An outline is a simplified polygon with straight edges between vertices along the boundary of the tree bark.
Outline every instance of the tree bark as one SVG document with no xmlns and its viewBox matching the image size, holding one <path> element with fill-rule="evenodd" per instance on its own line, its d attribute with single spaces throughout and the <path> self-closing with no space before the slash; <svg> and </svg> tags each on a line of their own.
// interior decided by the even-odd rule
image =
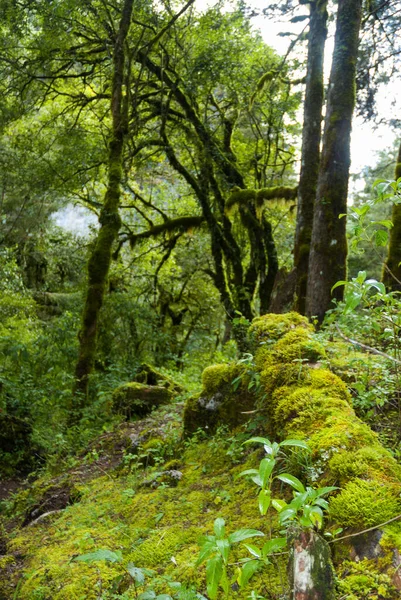
<svg viewBox="0 0 401 600">
<path fill-rule="evenodd" d="M 312 529 L 294 529 L 289 531 L 288 538 L 290 550 L 290 554 L 288 566 L 288 573 L 291 590 L 291 600 L 335 600 L 336 596 L 335 589 L 335 580 L 333 568 L 331 562 L 330 550 L 326 541 L 322 538 Z"/>
<path fill-rule="evenodd" d="M 306 301 L 306 312 L 309 317 L 315 316 L 321 323 L 326 312 L 330 307 L 332 298 L 331 293 L 332 286 L 339 280 L 346 280 L 346 261 L 347 253 L 346 230 L 346 219 L 339 216 L 347 213 L 347 200 L 350 158 L 350 141 L 352 118 L 355 102 L 355 89 L 356 63 L 361 22 L 362 0 L 339 0 L 338 6 L 334 53 L 330 78 L 322 153 L 320 164 L 312 233 Z M 334 298 L 340 300 L 343 295 L 343 287 L 338 287 L 334 292 Z"/>
<path fill-rule="evenodd" d="M 388 291 L 401 291 L 401 204 L 393 204 L 392 217 L 393 226 L 390 232 L 390 238 L 389 243 L 388 256 L 384 265 L 383 274 L 383 281 Z M 395 171 L 395 179 L 398 180 L 401 176 L 401 145 L 400 143 Z"/>
<path fill-rule="evenodd" d="M 133 6 L 133 0 L 125 0 L 122 11 L 122 15 L 116 36 L 113 55 L 113 71 L 111 109 L 112 121 L 112 133 L 109 145 L 107 189 L 99 219 L 100 227 L 88 264 L 88 284 L 82 324 L 79 336 L 79 355 L 75 370 L 76 379 L 74 392 L 75 406 L 79 409 L 87 403 L 89 376 L 93 370 L 96 350 L 99 311 L 102 307 L 112 255 L 112 247 L 117 237 L 121 224 L 119 213 L 120 189 L 123 171 L 123 151 L 127 125 L 127 117 L 125 113 L 125 103 L 123 97 L 126 59 L 124 50 L 124 46 L 130 26 Z"/>
<path fill-rule="evenodd" d="M 317 0 L 310 4 L 310 16 L 306 82 L 301 163 L 301 168 L 298 191 L 297 216 L 294 250 L 294 266 L 296 271 L 295 296 L 295 306 L 298 312 L 305 314 L 306 291 L 314 209 L 319 171 L 322 111 L 324 99 L 324 52 L 327 35 L 327 0 Z"/>
</svg>

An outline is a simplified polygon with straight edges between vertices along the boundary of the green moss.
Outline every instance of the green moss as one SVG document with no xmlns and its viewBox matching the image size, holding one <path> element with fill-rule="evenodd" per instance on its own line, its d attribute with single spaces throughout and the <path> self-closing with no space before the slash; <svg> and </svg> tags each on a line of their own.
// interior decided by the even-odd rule
<svg viewBox="0 0 401 600">
<path fill-rule="evenodd" d="M 112 395 L 112 406 L 113 412 L 124 415 L 127 419 L 133 416 L 143 416 L 150 413 L 156 407 L 161 405 L 171 403 L 173 395 L 169 389 L 157 386 L 149 386 L 138 383 L 127 383 L 117 388 Z"/>
<path fill-rule="evenodd" d="M 313 339 L 310 331 L 302 327 L 296 327 L 295 329 L 285 334 L 274 346 L 274 352 L 278 360 L 285 362 L 290 362 L 298 360 L 316 362 L 326 357 L 324 347 L 317 341 Z"/>
<path fill-rule="evenodd" d="M 367 527 L 375 526 L 385 522 L 400 513 L 401 508 L 400 495 L 400 489 L 399 485 L 379 482 L 375 480 L 367 481 L 357 478 L 346 484 L 339 494 L 330 501 L 330 510 L 331 518 L 346 527 L 353 527 L 360 529 Z"/>
<path fill-rule="evenodd" d="M 342 451 L 332 456 L 329 463 L 329 467 L 331 471 L 338 479 L 341 485 L 354 477 L 359 477 L 370 478 L 379 477 L 384 482 L 387 478 L 392 479 L 398 478 L 401 479 L 401 467 L 396 464 L 391 454 L 383 448 L 378 446 L 368 446 L 352 451 Z"/>
<path fill-rule="evenodd" d="M 295 312 L 294 311 L 286 314 L 269 314 L 253 319 L 250 329 L 250 335 L 253 336 L 257 344 L 264 342 L 270 342 L 278 340 L 285 334 L 297 327 L 302 327 L 311 332 L 314 331 L 307 318 Z"/>
<path fill-rule="evenodd" d="M 399 592 L 392 584 L 391 578 L 388 574 L 380 572 L 373 560 L 364 559 L 359 562 L 353 562 L 348 560 L 343 562 L 339 571 L 340 578 L 338 582 L 338 589 L 340 596 L 350 600 L 365 600 L 369 598 L 379 600 L 395 600 L 399 598 Z"/>
<path fill-rule="evenodd" d="M 227 384 L 232 384 L 232 382 L 239 373 L 238 365 L 228 364 L 218 364 L 207 367 L 202 374 L 202 385 L 203 387 L 202 394 L 213 394 L 219 391 L 219 389 Z"/>
</svg>

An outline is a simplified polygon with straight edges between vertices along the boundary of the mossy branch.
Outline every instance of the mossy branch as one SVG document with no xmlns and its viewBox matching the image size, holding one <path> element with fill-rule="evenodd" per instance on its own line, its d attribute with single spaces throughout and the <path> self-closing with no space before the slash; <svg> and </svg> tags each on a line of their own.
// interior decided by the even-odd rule
<svg viewBox="0 0 401 600">
<path fill-rule="evenodd" d="M 258 190 L 250 189 L 244 189 L 234 188 L 230 196 L 226 202 L 226 210 L 229 210 L 236 205 L 248 205 L 253 202 L 258 206 L 262 205 L 264 201 L 284 199 L 288 201 L 293 200 L 297 197 L 298 187 L 276 186 L 277 187 L 263 188 Z"/>
<path fill-rule="evenodd" d="M 186 216 L 182 217 L 179 217 L 175 219 L 170 219 L 162 223 L 156 225 L 138 234 L 131 234 L 125 237 L 122 243 L 129 241 L 131 246 L 133 248 L 137 241 L 150 238 L 155 237 L 167 232 L 180 231 L 184 232 L 201 226 L 205 220 L 203 216 Z"/>
</svg>

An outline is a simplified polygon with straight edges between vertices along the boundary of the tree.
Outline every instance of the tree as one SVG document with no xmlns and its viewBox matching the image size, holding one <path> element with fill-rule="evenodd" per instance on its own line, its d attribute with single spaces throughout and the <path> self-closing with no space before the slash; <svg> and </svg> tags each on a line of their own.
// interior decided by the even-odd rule
<svg viewBox="0 0 401 600">
<path fill-rule="evenodd" d="M 321 125 L 324 96 L 323 68 L 324 64 L 324 52 L 327 33 L 327 0 L 320 0 L 309 3 L 310 9 L 306 85 L 304 104 L 304 118 L 302 134 L 301 170 L 299 180 L 297 204 L 297 217 L 294 248 L 294 265 L 296 274 L 295 295 L 295 304 L 298 312 L 305 315 L 305 307 L 312 228 L 319 169 L 320 159 Z"/>
<path fill-rule="evenodd" d="M 392 211 L 392 220 L 393 226 L 390 232 L 388 255 L 384 264 L 383 275 L 383 282 L 388 290 L 401 291 L 401 208 L 400 204 L 394 204 Z M 394 176 L 396 180 L 401 179 L 401 143 L 400 145 L 396 162 L 395 174 Z"/>
<path fill-rule="evenodd" d="M 346 230 L 346 219 L 340 215 L 346 215 L 346 209 L 350 160 L 350 139 L 352 118 L 355 102 L 355 87 L 356 65 L 362 10 L 362 0 L 340 0 L 338 6 L 334 53 L 330 77 L 322 152 L 319 174 L 312 233 L 306 304 L 307 316 L 316 316 L 321 323 L 331 304 L 331 290 L 335 282 L 346 279 L 346 261 L 347 253 Z M 341 299 L 343 292 L 342 288 L 336 288 L 334 298 Z"/>
</svg>

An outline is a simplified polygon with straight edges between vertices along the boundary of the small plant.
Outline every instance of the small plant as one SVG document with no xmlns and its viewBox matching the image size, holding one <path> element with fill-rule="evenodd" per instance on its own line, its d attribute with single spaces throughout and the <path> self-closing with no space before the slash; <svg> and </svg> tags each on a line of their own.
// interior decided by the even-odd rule
<svg viewBox="0 0 401 600">
<path fill-rule="evenodd" d="M 241 476 L 251 476 L 252 481 L 259 487 L 258 501 L 260 513 L 265 516 L 271 505 L 278 513 L 280 525 L 286 526 L 295 521 L 303 527 L 314 527 L 321 530 L 323 524 L 323 511 L 328 509 L 328 502 L 322 497 L 339 488 L 331 486 L 315 489 L 304 486 L 300 480 L 290 473 L 280 473 L 275 476 L 274 472 L 280 459 L 281 447 L 295 447 L 309 450 L 308 445 L 303 440 L 287 439 L 280 443 L 272 442 L 266 438 L 254 437 L 244 443 L 262 443 L 268 457 L 262 459 L 258 469 L 251 469 L 241 472 Z M 286 503 L 283 499 L 272 498 L 272 486 L 275 479 L 292 486 L 294 496 L 292 502 Z"/>
<path fill-rule="evenodd" d="M 228 570 L 229 564 L 229 559 L 233 546 L 248 539 L 255 537 L 264 536 L 263 532 L 252 529 L 240 529 L 227 536 L 225 533 L 225 521 L 221 518 L 217 518 L 214 522 L 214 535 L 206 536 L 201 547 L 200 554 L 197 563 L 199 565 L 206 561 L 206 576 L 207 590 L 209 597 L 213 600 L 217 597 L 219 586 L 224 590 L 225 598 L 229 598 L 230 584 L 230 578 Z M 244 586 L 259 566 L 259 562 L 246 559 L 239 576 L 239 584 Z"/>
</svg>

